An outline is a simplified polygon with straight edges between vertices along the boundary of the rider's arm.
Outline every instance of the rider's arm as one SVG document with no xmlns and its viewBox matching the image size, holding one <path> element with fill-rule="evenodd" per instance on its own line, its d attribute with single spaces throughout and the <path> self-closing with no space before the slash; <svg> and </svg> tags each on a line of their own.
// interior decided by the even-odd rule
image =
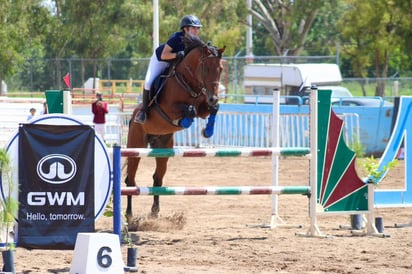
<svg viewBox="0 0 412 274">
<path fill-rule="evenodd" d="M 174 49 L 167 44 L 165 44 L 164 48 L 161 54 L 161 59 L 164 60 L 169 60 L 176 59 L 177 55 L 177 53 L 172 52 L 173 50 Z"/>
</svg>

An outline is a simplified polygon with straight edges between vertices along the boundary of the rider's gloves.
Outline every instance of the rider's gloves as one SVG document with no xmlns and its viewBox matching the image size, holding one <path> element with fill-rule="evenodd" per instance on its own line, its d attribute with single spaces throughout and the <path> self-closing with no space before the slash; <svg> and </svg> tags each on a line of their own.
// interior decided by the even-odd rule
<svg viewBox="0 0 412 274">
<path fill-rule="evenodd" d="M 184 57 L 184 51 L 180 51 L 176 53 L 176 59 L 179 60 L 183 59 Z"/>
</svg>

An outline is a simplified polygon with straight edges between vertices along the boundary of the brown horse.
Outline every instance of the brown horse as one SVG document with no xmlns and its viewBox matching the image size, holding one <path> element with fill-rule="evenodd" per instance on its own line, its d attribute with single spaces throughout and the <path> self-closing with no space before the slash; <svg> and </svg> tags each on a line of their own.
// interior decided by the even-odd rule
<svg viewBox="0 0 412 274">
<path fill-rule="evenodd" d="M 221 59 L 225 48 L 218 49 L 203 42 L 198 37 L 186 35 L 184 39 L 185 45 L 185 56 L 183 60 L 172 65 L 161 93 L 151 100 L 147 123 L 139 124 L 133 122 L 134 117 L 141 108 L 141 104 L 134 110 L 129 127 L 127 148 L 147 148 L 149 144 L 151 148 L 173 148 L 174 142 L 173 133 L 189 127 L 195 117 L 208 118 L 207 127 L 201 131 L 204 137 L 212 137 L 215 117 L 218 110 L 218 90 L 222 68 Z M 162 186 L 167 167 L 168 158 L 156 158 L 156 168 L 153 175 L 153 186 L 158 187 Z M 125 182 L 127 186 L 136 186 L 135 177 L 140 159 L 136 157 L 127 157 L 127 175 Z M 154 196 L 151 212 L 151 217 L 157 217 L 160 209 L 159 202 L 159 196 Z M 128 196 L 126 214 L 129 221 L 132 216 L 132 196 Z"/>
</svg>

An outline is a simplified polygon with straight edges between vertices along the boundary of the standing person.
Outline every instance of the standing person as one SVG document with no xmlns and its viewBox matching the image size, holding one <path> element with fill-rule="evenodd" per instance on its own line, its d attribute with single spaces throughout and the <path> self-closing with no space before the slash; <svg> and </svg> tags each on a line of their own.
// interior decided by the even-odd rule
<svg viewBox="0 0 412 274">
<path fill-rule="evenodd" d="M 35 116 L 36 110 L 35 108 L 30 108 L 29 113 L 30 111 L 30 113 L 27 118 L 27 121 L 30 121 Z"/>
<path fill-rule="evenodd" d="M 40 113 L 42 115 L 48 114 L 48 111 L 47 102 L 43 102 L 43 108 Z"/>
<path fill-rule="evenodd" d="M 197 37 L 202 26 L 201 22 L 198 17 L 191 15 L 186 15 L 181 19 L 180 26 L 181 31 L 173 33 L 169 38 L 167 42 L 161 45 L 156 49 L 151 58 L 146 75 L 143 93 L 143 102 L 141 110 L 135 117 L 134 122 L 142 124 L 146 123 L 149 97 L 149 92 L 152 84 L 156 77 L 169 66 L 170 62 L 176 59 L 182 59 L 184 56 L 184 51 L 185 47 L 183 41 L 183 36 L 188 33 Z"/>
<path fill-rule="evenodd" d="M 95 126 L 95 131 L 99 134 L 101 138 L 105 141 L 105 124 L 106 120 L 105 119 L 105 115 L 109 112 L 108 110 L 108 106 L 107 102 L 103 101 L 101 92 L 96 92 L 96 101 L 92 103 L 92 112 L 94 115 L 93 122 Z"/>
</svg>

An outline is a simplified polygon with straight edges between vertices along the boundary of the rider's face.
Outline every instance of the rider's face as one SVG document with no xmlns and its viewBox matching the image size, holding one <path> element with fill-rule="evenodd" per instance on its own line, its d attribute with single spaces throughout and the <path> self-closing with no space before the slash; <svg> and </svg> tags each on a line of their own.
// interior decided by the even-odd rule
<svg viewBox="0 0 412 274">
<path fill-rule="evenodd" d="M 187 29 L 188 32 L 193 35 L 198 36 L 198 35 L 200 31 L 200 27 L 197 27 L 189 26 Z"/>
</svg>

